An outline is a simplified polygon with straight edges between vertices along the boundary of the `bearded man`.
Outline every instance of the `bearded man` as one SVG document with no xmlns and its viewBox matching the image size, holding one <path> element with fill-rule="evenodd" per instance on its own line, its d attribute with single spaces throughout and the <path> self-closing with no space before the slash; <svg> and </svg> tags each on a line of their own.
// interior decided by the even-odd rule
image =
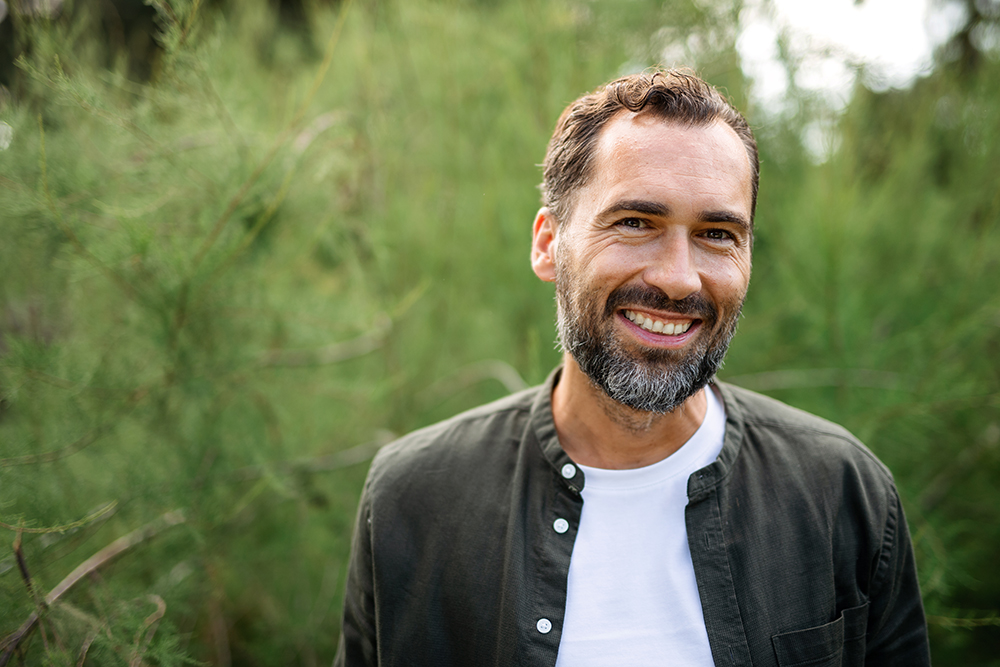
<svg viewBox="0 0 1000 667">
<path fill-rule="evenodd" d="M 772 400 L 714 380 L 738 321 L 749 280 L 758 176 L 757 146 L 745 120 L 717 91 L 692 74 L 658 71 L 621 78 L 572 103 L 558 120 L 544 163 L 543 205 L 534 222 L 531 261 L 536 275 L 556 287 L 558 332 L 565 359 L 544 384 L 409 435 L 379 451 L 362 494 L 347 584 L 341 642 L 335 665 L 733 666 L 929 665 L 926 627 L 906 522 L 891 474 L 845 429 Z"/>
</svg>

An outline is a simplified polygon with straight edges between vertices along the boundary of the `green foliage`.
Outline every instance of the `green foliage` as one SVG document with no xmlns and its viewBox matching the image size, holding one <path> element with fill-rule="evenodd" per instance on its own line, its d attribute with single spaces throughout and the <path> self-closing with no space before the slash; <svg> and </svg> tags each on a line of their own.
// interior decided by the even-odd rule
<svg viewBox="0 0 1000 667">
<path fill-rule="evenodd" d="M 346 557 L 365 460 L 388 438 L 542 379 L 555 364 L 552 294 L 528 269 L 529 226 L 538 204 L 538 169 L 553 122 L 569 100 L 620 73 L 653 64 L 667 52 L 698 59 L 702 73 L 745 107 L 745 87 L 734 49 L 738 2 L 411 1 L 314 3 L 302 25 L 283 23 L 265 0 L 238 4 L 157 1 L 160 49 L 147 82 L 134 81 L 134 66 L 101 43 L 98 18 L 78 6 L 61 20 L 16 19 L 25 52 L 15 100 L 0 98 L 0 119 L 13 129 L 12 144 L 0 154 L 0 518 L 0 636 L 9 636 L 36 611 L 42 620 L 19 649 L 27 664 L 159 664 L 328 664 L 335 650 Z M 991 566 L 1000 524 L 992 482 L 998 470 L 998 211 L 997 64 L 986 62 L 978 76 L 951 80 L 944 69 L 909 91 L 877 95 L 860 90 L 842 123 L 841 148 L 826 164 L 813 165 L 792 134 L 762 131 L 763 170 L 751 295 L 724 375 L 850 426 L 894 469 L 915 535 L 937 664 L 994 664 L 1000 580 Z M 45 608 L 39 601 L 94 554 L 106 558 Z"/>
<path fill-rule="evenodd" d="M 997 291 L 1000 267 L 1000 96 L 992 84 L 1000 69 L 993 61 L 971 79 L 955 79 L 946 67 L 909 90 L 875 94 L 859 89 L 840 127 L 841 147 L 825 164 L 813 166 L 781 144 L 764 146 L 754 277 L 741 331 L 734 342 L 727 370 L 733 380 L 837 421 L 858 434 L 895 473 L 914 537 L 936 664 L 994 665 L 1000 640 L 1000 578 L 992 564 L 1000 538 L 1000 508 L 996 501 L 995 480 L 1000 469 L 1000 301 Z"/>
</svg>

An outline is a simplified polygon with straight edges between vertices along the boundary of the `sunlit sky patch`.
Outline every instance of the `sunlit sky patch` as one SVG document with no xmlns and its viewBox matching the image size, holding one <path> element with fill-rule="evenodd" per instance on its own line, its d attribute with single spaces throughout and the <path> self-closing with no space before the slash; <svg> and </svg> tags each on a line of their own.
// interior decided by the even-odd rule
<svg viewBox="0 0 1000 667">
<path fill-rule="evenodd" d="M 908 87 L 914 80 L 930 72 L 934 49 L 948 39 L 963 20 L 963 8 L 956 3 L 942 4 L 927 0 L 865 0 L 858 4 L 853 0 L 750 0 L 741 14 L 741 31 L 737 46 L 744 70 L 753 80 L 752 92 L 755 103 L 766 112 L 779 112 L 790 84 L 789 74 L 778 58 L 779 36 L 784 35 L 789 52 L 800 62 L 794 82 L 799 88 L 822 97 L 834 111 L 846 105 L 859 70 L 864 70 L 864 84 L 876 90 Z"/>
</svg>

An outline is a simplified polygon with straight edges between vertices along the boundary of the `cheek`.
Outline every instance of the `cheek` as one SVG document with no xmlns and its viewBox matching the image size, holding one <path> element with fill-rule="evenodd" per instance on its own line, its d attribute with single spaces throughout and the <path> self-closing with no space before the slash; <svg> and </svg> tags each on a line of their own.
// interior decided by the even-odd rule
<svg viewBox="0 0 1000 667">
<path fill-rule="evenodd" d="M 718 297 L 727 300 L 735 298 L 742 299 L 748 288 L 751 272 L 751 263 L 748 256 L 736 255 L 713 258 L 702 278 L 712 286 Z"/>
<path fill-rule="evenodd" d="M 744 291 L 746 291 L 750 280 L 752 269 L 752 263 L 750 257 L 741 257 L 736 264 L 740 282 Z"/>
<path fill-rule="evenodd" d="M 634 249 L 629 252 L 610 244 L 602 244 L 592 243 L 571 249 L 567 247 L 562 247 L 562 257 L 559 264 L 579 277 L 602 284 L 611 283 L 624 278 L 636 270 L 637 260 Z"/>
<path fill-rule="evenodd" d="M 630 280 L 641 274 L 646 268 L 664 261 L 662 250 L 656 243 L 641 244 L 616 242 L 612 239 L 604 239 L 589 246 L 585 257 L 581 257 L 585 266 L 604 279 L 612 282 Z"/>
</svg>

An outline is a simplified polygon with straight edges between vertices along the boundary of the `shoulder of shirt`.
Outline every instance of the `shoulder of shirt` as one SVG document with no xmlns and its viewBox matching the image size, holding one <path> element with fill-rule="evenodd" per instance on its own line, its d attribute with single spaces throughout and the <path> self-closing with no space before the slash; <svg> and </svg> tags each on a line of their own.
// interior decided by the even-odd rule
<svg viewBox="0 0 1000 667">
<path fill-rule="evenodd" d="M 539 385 L 461 413 L 445 420 L 414 431 L 382 447 L 373 461 L 369 474 L 369 484 L 380 478 L 397 476 L 403 474 L 412 477 L 413 473 L 423 471 L 460 470 L 466 465 L 486 464 L 492 458 L 505 456 L 503 444 L 517 445 L 524 430 L 533 404 L 544 385 Z"/>
<path fill-rule="evenodd" d="M 735 385 L 718 382 L 724 396 L 738 403 L 738 413 L 748 433 L 754 441 L 765 440 L 768 446 L 793 449 L 798 457 L 822 461 L 827 464 L 849 463 L 866 469 L 894 485 L 891 473 L 869 448 L 843 426 L 789 405 L 775 399 Z"/>
</svg>

